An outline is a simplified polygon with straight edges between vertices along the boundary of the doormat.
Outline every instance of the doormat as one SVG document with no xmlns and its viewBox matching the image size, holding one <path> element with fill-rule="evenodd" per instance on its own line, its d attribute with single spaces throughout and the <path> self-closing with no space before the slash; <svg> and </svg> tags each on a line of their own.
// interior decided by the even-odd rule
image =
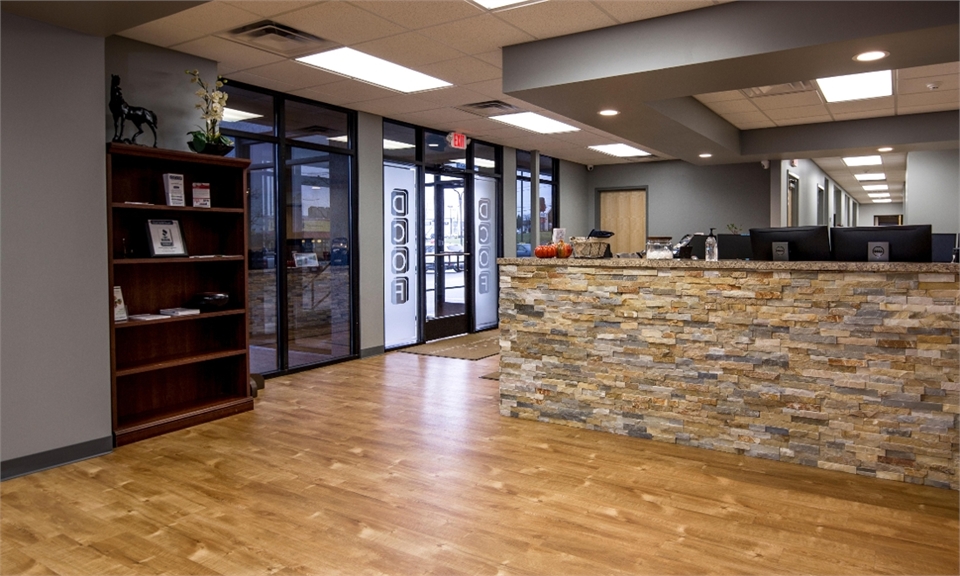
<svg viewBox="0 0 960 576">
<path fill-rule="evenodd" d="M 495 380 L 499 380 L 500 378 L 500 373 L 498 370 L 497 372 L 493 372 L 488 374 L 481 375 L 480 378 L 484 379 Z"/>
<path fill-rule="evenodd" d="M 477 360 L 498 354 L 500 350 L 499 337 L 499 329 L 439 340 L 403 349 L 402 352 L 424 355 L 471 360 Z"/>
</svg>

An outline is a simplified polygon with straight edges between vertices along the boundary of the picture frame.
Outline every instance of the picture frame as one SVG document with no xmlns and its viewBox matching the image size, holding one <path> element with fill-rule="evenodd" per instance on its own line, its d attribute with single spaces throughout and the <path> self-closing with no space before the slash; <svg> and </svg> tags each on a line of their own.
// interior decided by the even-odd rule
<svg viewBox="0 0 960 576">
<path fill-rule="evenodd" d="M 188 256 L 178 220 L 167 219 L 152 219 L 147 221 L 147 230 L 149 238 L 150 256 L 155 257 L 167 257 Z"/>
<path fill-rule="evenodd" d="M 311 267 L 315 267 L 319 266 L 319 261 L 315 252 L 309 252 L 305 253 L 293 253 L 295 268 Z"/>
</svg>

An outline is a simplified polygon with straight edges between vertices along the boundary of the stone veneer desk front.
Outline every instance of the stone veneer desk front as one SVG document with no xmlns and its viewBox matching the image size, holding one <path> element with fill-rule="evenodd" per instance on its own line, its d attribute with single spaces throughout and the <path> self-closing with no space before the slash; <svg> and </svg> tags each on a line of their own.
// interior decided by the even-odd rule
<svg viewBox="0 0 960 576">
<path fill-rule="evenodd" d="M 813 262 L 672 261 L 500 258 L 500 414 L 920 484 L 958 489 L 958 266 L 945 264 Z"/>
</svg>

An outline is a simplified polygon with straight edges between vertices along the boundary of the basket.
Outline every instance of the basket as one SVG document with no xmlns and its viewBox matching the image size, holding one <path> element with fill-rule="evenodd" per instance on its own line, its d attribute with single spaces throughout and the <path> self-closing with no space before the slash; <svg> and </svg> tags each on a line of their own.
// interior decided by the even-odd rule
<svg viewBox="0 0 960 576">
<path fill-rule="evenodd" d="M 610 246 L 609 242 L 605 242 L 598 239 L 586 238 L 571 238 L 570 242 L 573 248 L 573 257 L 578 258 L 603 258 L 606 254 Z"/>
</svg>

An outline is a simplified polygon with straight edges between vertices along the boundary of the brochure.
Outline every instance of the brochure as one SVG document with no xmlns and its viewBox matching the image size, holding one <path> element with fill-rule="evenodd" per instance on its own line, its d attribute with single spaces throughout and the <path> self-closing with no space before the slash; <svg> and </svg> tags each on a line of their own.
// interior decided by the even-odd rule
<svg viewBox="0 0 960 576">
<path fill-rule="evenodd" d="M 128 319 L 127 309 L 125 304 L 120 286 L 114 286 L 113 290 L 114 302 L 114 322 L 122 322 Z"/>
<path fill-rule="evenodd" d="M 172 206 L 185 206 L 184 183 L 184 175 L 168 173 L 163 175 L 164 185 L 167 205 Z"/>
<path fill-rule="evenodd" d="M 210 183 L 193 183 L 192 188 L 192 197 L 193 207 L 207 208 L 211 208 L 210 187 Z"/>
</svg>

